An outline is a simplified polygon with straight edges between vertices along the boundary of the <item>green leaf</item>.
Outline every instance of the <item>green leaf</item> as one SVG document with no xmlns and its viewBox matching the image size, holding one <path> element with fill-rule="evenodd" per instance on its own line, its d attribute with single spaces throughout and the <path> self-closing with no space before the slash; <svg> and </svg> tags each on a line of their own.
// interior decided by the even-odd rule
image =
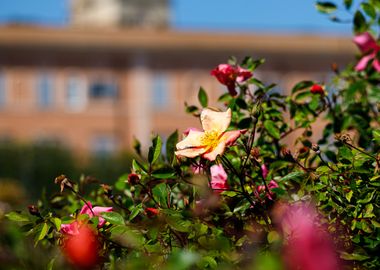
<svg viewBox="0 0 380 270">
<path fill-rule="evenodd" d="M 319 1 L 316 3 L 316 7 L 319 12 L 328 14 L 334 12 L 337 8 L 335 4 L 331 2 L 325 2 Z"/>
<path fill-rule="evenodd" d="M 178 132 L 176 129 L 168 138 L 166 144 L 166 152 L 167 160 L 170 164 L 172 162 L 174 157 L 174 153 L 176 149 L 176 144 L 178 141 Z"/>
<path fill-rule="evenodd" d="M 282 181 L 293 180 L 294 178 L 298 178 L 304 175 L 306 173 L 299 171 L 295 171 L 297 172 L 293 172 L 285 176 L 280 180 Z"/>
<path fill-rule="evenodd" d="M 342 252 L 340 257 L 345 260 L 353 260 L 362 261 L 367 259 L 370 258 L 370 257 L 364 254 L 360 254 L 354 253 L 350 254 L 346 252 Z"/>
<path fill-rule="evenodd" d="M 353 191 L 352 190 L 348 192 L 345 196 L 348 201 L 349 202 L 350 202 L 353 195 Z"/>
<path fill-rule="evenodd" d="M 53 270 L 53 268 L 56 258 L 52 258 L 49 262 L 47 266 L 47 270 Z"/>
<path fill-rule="evenodd" d="M 274 231 L 270 231 L 267 236 L 268 243 L 271 243 L 279 241 L 281 238 L 279 234 L 277 233 L 279 232 Z"/>
<path fill-rule="evenodd" d="M 61 224 L 62 222 L 60 221 L 62 220 L 56 217 L 52 217 L 54 218 L 51 218 L 51 221 L 55 226 L 58 232 L 60 230 Z"/>
<path fill-rule="evenodd" d="M 175 176 L 175 172 L 173 168 L 167 167 L 166 168 L 162 168 L 155 170 L 152 172 L 152 176 L 155 178 L 162 179 L 173 178 L 171 177 Z"/>
<path fill-rule="evenodd" d="M 120 243 L 121 245 L 136 248 L 142 248 L 145 239 L 141 232 L 131 227 L 123 225 L 114 225 L 110 230 L 111 235 L 111 239 L 117 243 Z"/>
<path fill-rule="evenodd" d="M 246 102 L 245 103 L 244 99 L 240 98 L 236 98 L 236 105 L 242 109 L 244 109 L 244 110 L 248 108 L 248 106 Z"/>
<path fill-rule="evenodd" d="M 134 137 L 133 140 L 133 144 L 132 142 L 133 148 L 137 154 L 141 156 L 141 144 L 139 140 Z"/>
<path fill-rule="evenodd" d="M 157 160 L 161 153 L 162 143 L 161 139 L 159 135 L 157 135 L 152 141 L 152 145 L 149 149 L 148 156 L 148 160 L 150 164 L 154 164 L 156 160 Z"/>
<path fill-rule="evenodd" d="M 181 232 L 189 232 L 192 224 L 189 220 L 185 220 L 178 216 L 166 216 L 165 219 L 166 221 L 172 229 Z"/>
<path fill-rule="evenodd" d="M 191 105 L 189 105 L 185 102 L 186 113 L 194 113 L 198 111 L 198 107 Z"/>
<path fill-rule="evenodd" d="M 28 216 L 24 214 L 16 212 L 11 212 L 5 215 L 9 220 L 19 222 L 28 222 L 30 221 Z"/>
<path fill-rule="evenodd" d="M 293 87 L 292 92 L 292 94 L 301 90 L 303 90 L 312 86 L 315 83 L 312 81 L 302 81 L 298 83 Z"/>
<path fill-rule="evenodd" d="M 204 269 L 210 268 L 212 269 L 216 269 L 217 267 L 217 263 L 215 259 L 212 257 L 210 256 L 206 256 L 202 258 L 202 262 L 201 262 L 203 270 Z"/>
<path fill-rule="evenodd" d="M 138 172 L 142 171 L 146 173 L 147 173 L 147 169 L 139 162 L 135 159 L 133 159 L 132 163 L 132 167 L 134 171 Z"/>
<path fill-rule="evenodd" d="M 344 5 L 347 10 L 351 8 L 352 4 L 353 1 L 351 0 L 344 0 Z"/>
<path fill-rule="evenodd" d="M 362 3 L 361 6 L 363 10 L 370 18 L 375 19 L 376 19 L 376 12 L 375 8 L 371 5 L 367 3 Z"/>
<path fill-rule="evenodd" d="M 124 219 L 119 213 L 115 212 L 105 212 L 100 215 L 105 219 L 105 220 L 114 225 L 123 225 L 125 224 Z"/>
<path fill-rule="evenodd" d="M 246 129 L 250 128 L 250 127 L 252 123 L 252 118 L 250 117 L 246 117 L 248 118 L 244 118 L 239 121 L 238 126 L 239 129 Z"/>
<path fill-rule="evenodd" d="M 168 194 L 167 187 L 165 183 L 161 183 L 161 184 L 156 185 L 152 190 L 154 198 L 159 202 L 160 206 L 164 208 L 165 207 L 167 206 L 167 199 Z"/>
<path fill-rule="evenodd" d="M 139 205 L 134 206 L 129 216 L 129 221 L 132 221 L 137 215 L 143 211 L 142 204 L 137 204 Z"/>
<path fill-rule="evenodd" d="M 37 241 L 39 241 L 43 239 L 46 235 L 48 231 L 49 227 L 47 223 L 43 223 L 40 232 L 39 230 L 39 234 L 37 236 Z"/>
<path fill-rule="evenodd" d="M 378 143 L 380 143 L 380 129 L 374 129 L 372 132 L 373 140 L 374 140 Z"/>
<path fill-rule="evenodd" d="M 252 66 L 250 68 L 253 70 L 257 69 L 259 66 L 265 63 L 265 59 L 263 58 L 259 59 L 258 59 L 254 61 L 253 60 Z"/>
<path fill-rule="evenodd" d="M 266 130 L 267 130 L 270 135 L 276 139 L 280 139 L 280 132 L 278 128 L 273 121 L 269 120 L 265 120 L 267 121 L 264 121 L 264 126 Z"/>
<path fill-rule="evenodd" d="M 198 92 L 198 99 L 202 107 L 204 108 L 208 106 L 208 98 L 207 94 L 203 88 L 201 86 Z"/>
<path fill-rule="evenodd" d="M 220 194 L 230 197 L 236 197 L 234 196 L 238 195 L 238 193 L 233 191 L 224 191 Z"/>
<path fill-rule="evenodd" d="M 354 31 L 357 33 L 361 33 L 366 31 L 368 26 L 367 26 L 365 18 L 363 14 L 359 11 L 359 10 L 355 13 L 353 22 L 354 26 Z"/>
</svg>

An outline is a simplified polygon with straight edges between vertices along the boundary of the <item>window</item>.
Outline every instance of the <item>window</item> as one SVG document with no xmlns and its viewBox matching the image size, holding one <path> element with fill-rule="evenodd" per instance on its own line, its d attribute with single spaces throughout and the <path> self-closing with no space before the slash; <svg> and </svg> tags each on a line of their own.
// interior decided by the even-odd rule
<svg viewBox="0 0 380 270">
<path fill-rule="evenodd" d="M 48 108 L 52 106 L 54 101 L 53 79 L 50 74 L 42 74 L 38 76 L 37 85 L 37 98 L 38 106 L 41 108 Z"/>
<path fill-rule="evenodd" d="M 87 92 L 85 87 L 85 83 L 80 77 L 74 76 L 70 76 L 68 79 L 67 83 L 66 94 L 66 103 L 68 110 L 79 111 L 83 109 L 84 109 L 87 103 Z"/>
<path fill-rule="evenodd" d="M 5 106 L 6 104 L 6 98 L 7 100 L 6 91 L 6 86 L 5 77 L 4 73 L 0 72 L 0 108 Z"/>
<path fill-rule="evenodd" d="M 91 149 L 94 154 L 99 157 L 103 157 L 108 156 L 112 154 L 116 151 L 116 142 L 115 138 L 111 135 L 101 135 L 93 138 L 92 142 Z"/>
<path fill-rule="evenodd" d="M 101 99 L 105 98 L 112 99 L 116 99 L 118 94 L 118 91 L 116 83 L 111 81 L 106 80 L 102 81 L 103 80 L 98 80 L 91 83 L 89 89 L 90 93 L 90 97 L 96 99 Z"/>
<path fill-rule="evenodd" d="M 163 74 L 158 74 L 153 76 L 152 83 L 152 104 L 154 108 L 161 109 L 167 108 L 169 104 L 170 99 L 169 92 L 169 83 L 168 76 Z"/>
</svg>

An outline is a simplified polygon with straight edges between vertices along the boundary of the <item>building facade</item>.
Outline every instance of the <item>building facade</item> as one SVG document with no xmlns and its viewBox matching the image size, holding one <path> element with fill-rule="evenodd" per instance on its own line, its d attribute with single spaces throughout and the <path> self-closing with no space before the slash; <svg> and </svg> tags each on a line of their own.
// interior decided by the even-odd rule
<svg viewBox="0 0 380 270">
<path fill-rule="evenodd" d="M 323 82 L 330 76 L 329 68 L 332 63 L 343 64 L 353 60 L 355 49 L 349 39 L 332 37 L 294 36 L 274 36 L 247 34 L 214 34 L 151 30 L 79 29 L 72 28 L 58 29 L 27 27 L 0 26 L 0 139 L 15 139 L 23 141 L 58 141 L 80 154 L 97 153 L 111 153 L 120 149 L 130 149 L 134 137 L 138 138 L 146 148 L 149 144 L 151 133 L 159 134 L 164 138 L 176 129 L 182 131 L 191 126 L 199 126 L 199 120 L 184 112 L 184 103 L 197 104 L 197 95 L 200 85 L 206 89 L 212 102 L 225 90 L 209 73 L 217 64 L 226 62 L 229 56 L 236 56 L 240 61 L 246 56 L 266 59 L 266 63 L 254 74 L 268 83 L 278 83 L 278 90 L 286 92 L 299 80 L 315 80 Z"/>
</svg>

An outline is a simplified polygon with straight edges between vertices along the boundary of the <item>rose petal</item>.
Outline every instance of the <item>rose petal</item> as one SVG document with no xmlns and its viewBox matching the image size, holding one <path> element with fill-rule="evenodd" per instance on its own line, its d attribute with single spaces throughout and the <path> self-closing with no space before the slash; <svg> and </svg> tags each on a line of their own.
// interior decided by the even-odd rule
<svg viewBox="0 0 380 270">
<path fill-rule="evenodd" d="M 226 112 L 217 112 L 206 108 L 202 110 L 201 117 L 201 121 L 204 131 L 216 131 L 220 133 L 224 132 L 228 127 L 231 121 L 231 111 L 230 107 Z"/>
<path fill-rule="evenodd" d="M 65 234 L 70 235 L 78 235 L 79 233 L 79 227 L 77 222 L 75 221 L 69 224 L 61 224 L 60 231 Z"/>
<path fill-rule="evenodd" d="M 95 207 L 92 209 L 94 213 L 96 216 L 100 216 L 102 214 L 100 213 L 108 212 L 112 212 L 113 210 L 113 208 L 111 207 Z"/>
<path fill-rule="evenodd" d="M 92 209 L 92 205 L 91 202 L 87 201 L 88 202 L 84 204 L 79 214 L 87 214 L 91 219 L 93 216 L 93 214 L 91 210 Z M 90 206 L 91 208 L 91 209 L 89 208 Z"/>
<path fill-rule="evenodd" d="M 224 133 L 221 140 L 223 140 L 227 146 L 231 145 L 238 139 L 241 134 L 245 133 L 245 130 L 235 130 L 233 131 L 228 131 Z"/>
<path fill-rule="evenodd" d="M 374 56 L 371 54 L 372 55 L 368 55 L 361 58 L 355 67 L 356 72 L 357 71 L 360 71 L 364 70 L 367 66 L 368 62 L 373 59 Z"/>
<path fill-rule="evenodd" d="M 362 52 L 368 52 L 368 51 L 376 49 L 377 45 L 376 42 L 372 36 L 367 32 L 366 32 L 359 35 L 355 36 L 353 40 L 355 44 L 359 47 Z"/>
<path fill-rule="evenodd" d="M 182 150 L 195 147 L 200 147 L 201 145 L 201 139 L 204 134 L 204 132 L 192 130 L 190 130 L 188 136 L 186 137 L 181 141 L 176 144 L 176 148 L 179 150 Z"/>
<path fill-rule="evenodd" d="M 189 148 L 176 151 L 175 150 L 175 155 L 180 157 L 184 157 L 193 158 L 202 154 L 206 151 L 206 148 L 200 147 L 195 147 L 193 148 Z"/>
<path fill-rule="evenodd" d="M 226 146 L 225 142 L 222 141 L 211 151 L 203 154 L 202 157 L 211 161 L 214 161 L 218 155 L 224 154 L 223 153 L 224 151 Z"/>
<path fill-rule="evenodd" d="M 373 62 L 373 66 L 376 71 L 380 72 L 380 63 L 378 59 L 375 59 Z"/>
</svg>

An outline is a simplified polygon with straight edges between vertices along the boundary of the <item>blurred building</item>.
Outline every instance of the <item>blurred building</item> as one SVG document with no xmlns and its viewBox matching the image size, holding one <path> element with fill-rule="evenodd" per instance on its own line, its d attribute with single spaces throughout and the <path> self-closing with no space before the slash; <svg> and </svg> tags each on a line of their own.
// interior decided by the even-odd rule
<svg viewBox="0 0 380 270">
<path fill-rule="evenodd" d="M 167 28 L 169 25 L 169 5 L 168 0 L 72 0 L 71 5 L 72 10 L 71 14 L 71 24 L 75 26 L 84 27 L 124 27 L 155 28 Z"/>
<path fill-rule="evenodd" d="M 97 28 L 71 28 L 54 29 L 16 26 L 2 26 L 0 30 L 0 139 L 13 138 L 30 141 L 59 141 L 80 153 L 109 153 L 122 148 L 130 148 L 134 135 L 147 147 L 152 131 L 165 137 L 176 129 L 182 131 L 190 126 L 198 126 L 198 119 L 184 113 L 184 103 L 197 104 L 198 89 L 202 85 L 209 93 L 209 100 L 214 101 L 225 89 L 210 74 L 210 70 L 234 54 L 240 61 L 247 55 L 257 58 L 266 57 L 266 63 L 255 74 L 269 83 L 278 83 L 278 91 L 286 91 L 297 81 L 311 79 L 321 81 L 328 79 L 330 63 L 344 64 L 353 60 L 355 49 L 349 39 L 334 37 L 299 36 L 278 36 L 247 34 L 217 34 L 178 32 L 169 30 Z"/>
</svg>

